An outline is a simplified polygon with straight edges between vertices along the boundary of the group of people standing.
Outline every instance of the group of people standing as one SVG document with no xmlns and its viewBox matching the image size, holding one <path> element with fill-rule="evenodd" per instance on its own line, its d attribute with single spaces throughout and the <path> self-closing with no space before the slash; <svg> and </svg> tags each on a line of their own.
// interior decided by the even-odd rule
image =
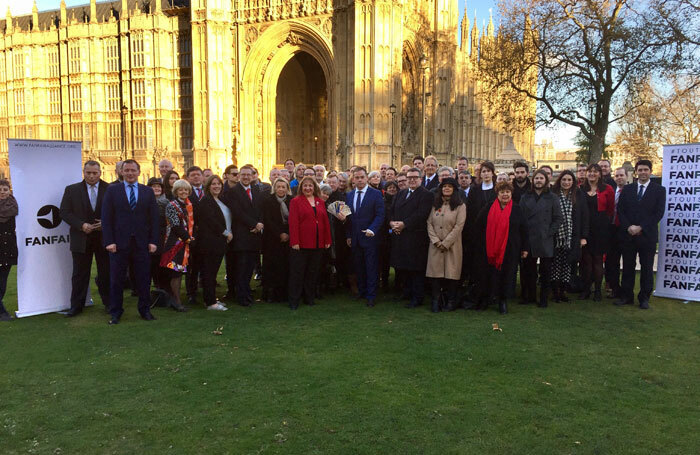
<svg viewBox="0 0 700 455">
<path fill-rule="evenodd" d="M 394 288 L 409 308 L 419 307 L 429 293 L 431 312 L 451 311 L 459 307 L 482 310 L 493 304 L 502 314 L 508 313 L 507 298 L 514 296 L 519 267 L 522 303 L 546 307 L 551 296 L 557 302 L 566 302 L 577 278 L 580 298 L 601 301 L 603 276 L 618 306 L 632 303 L 637 255 L 642 265 L 639 307 L 648 308 L 653 282 L 653 260 L 658 236 L 657 225 L 664 213 L 665 188 L 650 181 L 651 163 L 642 159 L 636 165 L 637 182 L 628 185 L 625 169 L 617 169 L 611 177 L 609 161 L 588 165 L 583 172 L 562 171 L 554 181 L 552 169 L 544 166 L 531 174 L 527 163 L 515 162 L 512 173 L 497 174 L 493 162 L 481 162 L 470 175 L 467 158 L 460 157 L 455 168 L 439 165 L 435 156 L 417 157 L 400 171 L 383 164 L 378 172 L 355 166 L 345 172 L 328 171 L 321 165 L 308 168 L 291 160 L 270 172 L 269 183 L 262 182 L 254 166 L 227 166 L 223 178 L 193 165 L 181 177 L 166 159 L 159 164 L 161 178 L 151 178 L 146 186 L 139 183 L 140 165 L 132 159 L 117 164 L 118 180 L 110 184 L 102 180 L 100 165 L 94 161 L 85 162 L 82 181 L 66 187 L 60 210 L 61 218 L 70 225 L 70 246 L 73 257 L 71 308 L 66 315 L 73 317 L 83 312 L 93 259 L 97 262 L 97 288 L 112 324 L 119 324 L 123 311 L 123 290 L 127 284 L 138 297 L 138 310 L 143 320 L 154 320 L 151 308 L 155 300 L 178 311 L 188 311 L 180 296 L 184 275 L 188 306 L 196 305 L 199 286 L 207 309 L 226 312 L 226 301 L 234 300 L 244 307 L 254 303 L 251 279 L 260 277 L 265 301 L 287 301 L 291 309 L 313 304 L 330 283 L 346 288 L 369 307 L 375 306 L 379 286 L 390 288 L 390 268 L 394 268 Z M 4 240 L 18 210 L 7 181 L 0 181 L 0 242 Z M 13 255 L 0 250 L 0 291 L 4 292 L 7 273 L 16 256 L 16 243 Z M 217 300 L 217 274 L 225 260 L 227 294 Z M 621 283 L 619 277 L 621 256 L 625 262 Z M 0 297 L 0 317 L 5 313 Z"/>
</svg>

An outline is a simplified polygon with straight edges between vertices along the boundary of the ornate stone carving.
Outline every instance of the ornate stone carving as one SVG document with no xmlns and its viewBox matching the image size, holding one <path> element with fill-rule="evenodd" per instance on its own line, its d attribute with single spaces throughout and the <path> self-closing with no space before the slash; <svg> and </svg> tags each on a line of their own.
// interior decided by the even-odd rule
<svg viewBox="0 0 700 455">
<path fill-rule="evenodd" d="M 258 29 L 256 27 L 252 26 L 247 28 L 245 35 L 245 42 L 250 45 L 254 43 L 257 39 L 259 35 Z"/>
<path fill-rule="evenodd" d="M 325 35 L 330 37 L 332 33 L 333 25 L 332 21 L 330 18 L 326 18 L 322 23 L 321 28 L 322 31 Z"/>
</svg>

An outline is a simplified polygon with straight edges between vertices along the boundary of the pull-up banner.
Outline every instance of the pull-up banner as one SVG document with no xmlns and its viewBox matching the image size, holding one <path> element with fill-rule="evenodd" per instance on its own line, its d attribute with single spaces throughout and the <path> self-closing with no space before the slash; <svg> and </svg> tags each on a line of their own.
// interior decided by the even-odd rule
<svg viewBox="0 0 700 455">
<path fill-rule="evenodd" d="M 66 186 L 81 180 L 81 167 L 82 155 L 80 142 L 70 142 L 8 139 L 8 146 L 10 170 L 13 192 L 18 204 L 19 213 L 16 219 L 16 231 L 18 247 L 17 287 L 18 305 L 17 317 L 23 317 L 63 310 L 70 308 L 72 261 L 69 243 L 69 227 L 59 216 L 60 203 Z"/>
<path fill-rule="evenodd" d="M 664 145 L 662 179 L 667 191 L 665 215 L 661 222 L 655 296 L 666 297 L 687 300 L 700 301 L 700 144 Z"/>
</svg>

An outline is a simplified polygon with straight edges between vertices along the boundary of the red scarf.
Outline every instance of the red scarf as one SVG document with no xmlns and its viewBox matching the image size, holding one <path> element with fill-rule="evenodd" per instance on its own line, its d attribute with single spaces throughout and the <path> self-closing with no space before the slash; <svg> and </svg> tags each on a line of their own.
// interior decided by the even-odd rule
<svg viewBox="0 0 700 455">
<path fill-rule="evenodd" d="M 513 204 L 512 199 L 502 210 L 497 198 L 493 203 L 488 214 L 486 232 L 486 250 L 488 263 L 493 266 L 498 270 L 501 270 L 508 239 L 509 231 L 509 222 Z"/>
</svg>

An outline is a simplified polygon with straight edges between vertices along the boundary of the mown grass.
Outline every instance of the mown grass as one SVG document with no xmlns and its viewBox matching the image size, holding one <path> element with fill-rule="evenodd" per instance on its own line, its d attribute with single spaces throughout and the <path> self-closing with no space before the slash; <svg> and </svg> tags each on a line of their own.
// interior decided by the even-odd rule
<svg viewBox="0 0 700 455">
<path fill-rule="evenodd" d="M 197 308 L 184 314 L 158 308 L 154 313 L 159 320 L 148 323 L 139 319 L 131 297 L 120 326 L 107 326 L 108 317 L 97 307 L 88 309 L 79 317 L 69 319 L 53 314 L 0 324 L 0 453 L 72 453 L 391 454 L 695 454 L 700 452 L 700 354 L 700 305 L 653 298 L 651 311 L 591 302 L 552 305 L 546 309 L 511 304 L 511 313 L 503 317 L 494 311 L 431 314 L 426 306 L 409 311 L 385 295 L 372 310 L 342 294 L 293 312 L 280 304 L 256 304 L 252 309 L 234 306 L 225 314 Z M 5 302 L 14 310 L 15 292 L 12 285 Z M 494 331 L 491 323 L 498 323 L 503 331 Z M 222 326 L 222 336 L 212 333 Z"/>
</svg>

